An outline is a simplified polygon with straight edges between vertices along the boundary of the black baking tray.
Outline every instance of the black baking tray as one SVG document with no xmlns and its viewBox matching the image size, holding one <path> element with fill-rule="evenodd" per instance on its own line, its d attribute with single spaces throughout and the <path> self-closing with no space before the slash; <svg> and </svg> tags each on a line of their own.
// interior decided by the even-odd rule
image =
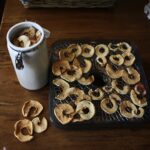
<svg viewBox="0 0 150 150">
<path fill-rule="evenodd" d="M 141 76 L 141 81 L 144 85 L 146 89 L 147 93 L 146 97 L 147 97 L 148 104 L 145 109 L 145 113 L 143 117 L 139 119 L 139 118 L 128 119 L 124 117 L 120 114 L 119 110 L 115 113 L 111 115 L 107 114 L 99 108 L 100 102 L 98 101 L 91 101 L 94 103 L 96 110 L 96 114 L 91 120 L 80 122 L 72 122 L 63 126 L 57 119 L 54 114 L 54 108 L 57 104 L 65 102 L 66 103 L 70 102 L 70 99 L 67 99 L 61 102 L 61 101 L 55 99 L 55 95 L 57 92 L 57 88 L 53 85 L 52 80 L 57 77 L 55 77 L 52 72 L 52 65 L 57 59 L 58 61 L 58 54 L 59 50 L 65 48 L 71 44 L 90 44 L 94 46 L 98 44 L 102 44 L 116 43 L 123 42 L 125 41 L 111 40 L 92 40 L 88 39 L 86 40 L 80 39 L 74 40 L 66 39 L 68 40 L 63 40 L 57 41 L 53 44 L 52 45 L 50 50 L 51 52 L 50 60 L 49 81 L 49 87 L 50 85 L 49 94 L 49 107 L 50 121 L 57 127 L 65 129 L 84 129 L 88 128 L 92 129 L 99 128 L 111 127 L 109 128 L 116 127 L 132 127 L 144 125 L 146 123 L 150 123 L 150 101 L 149 103 L 150 94 L 148 85 L 144 71 L 141 62 L 137 48 L 137 47 L 128 41 L 125 42 L 128 42 L 132 47 L 132 52 L 136 58 L 135 62 L 133 66 L 137 69 Z M 70 84 L 71 86 L 78 87 L 82 89 L 84 88 L 76 82 Z M 88 86 L 84 87 L 85 92 L 88 88 L 92 88 L 93 84 L 92 86 Z"/>
</svg>

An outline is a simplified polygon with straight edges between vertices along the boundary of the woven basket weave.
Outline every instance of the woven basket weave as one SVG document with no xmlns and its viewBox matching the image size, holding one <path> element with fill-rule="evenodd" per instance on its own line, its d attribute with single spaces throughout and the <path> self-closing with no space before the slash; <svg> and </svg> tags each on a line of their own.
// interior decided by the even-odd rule
<svg viewBox="0 0 150 150">
<path fill-rule="evenodd" d="M 36 7 L 60 7 L 77 8 L 81 7 L 88 8 L 105 7 L 109 7 L 113 6 L 116 0 L 20 0 L 24 6 L 25 8 Z"/>
</svg>

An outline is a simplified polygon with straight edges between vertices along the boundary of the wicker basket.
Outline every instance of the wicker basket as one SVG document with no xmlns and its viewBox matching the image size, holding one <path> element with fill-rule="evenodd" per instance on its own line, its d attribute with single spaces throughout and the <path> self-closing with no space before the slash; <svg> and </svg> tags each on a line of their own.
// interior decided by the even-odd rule
<svg viewBox="0 0 150 150">
<path fill-rule="evenodd" d="M 63 7 L 68 8 L 66 7 L 71 8 L 77 8 L 81 7 L 88 8 L 105 7 L 109 7 L 113 6 L 116 0 L 20 0 L 24 6 L 25 8 L 36 7 L 61 7 L 59 8 Z"/>
</svg>

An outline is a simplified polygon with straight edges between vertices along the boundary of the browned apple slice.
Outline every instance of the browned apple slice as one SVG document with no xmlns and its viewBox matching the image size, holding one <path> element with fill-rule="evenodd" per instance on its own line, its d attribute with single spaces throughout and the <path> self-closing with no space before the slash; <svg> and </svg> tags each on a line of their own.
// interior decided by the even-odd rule
<svg viewBox="0 0 150 150">
<path fill-rule="evenodd" d="M 22 119 L 24 120 L 20 120 L 15 123 L 14 127 L 15 131 L 14 130 L 14 135 L 19 141 L 23 142 L 27 142 L 32 140 L 33 138 L 33 134 L 32 136 L 33 132 L 33 125 L 31 121 L 27 119 Z M 23 132 L 23 129 L 25 131 L 26 129 L 26 133 Z"/>
</svg>

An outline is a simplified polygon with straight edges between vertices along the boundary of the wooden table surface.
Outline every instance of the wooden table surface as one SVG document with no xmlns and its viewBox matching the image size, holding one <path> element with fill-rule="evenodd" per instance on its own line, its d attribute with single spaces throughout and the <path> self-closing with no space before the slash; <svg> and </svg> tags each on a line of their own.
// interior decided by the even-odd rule
<svg viewBox="0 0 150 150">
<path fill-rule="evenodd" d="M 107 149 L 114 149 L 116 150 L 121 149 L 141 150 L 150 148 L 150 131 L 149 124 L 137 129 L 124 128 L 112 129 L 86 130 L 72 131 L 74 130 L 68 131 L 62 130 L 55 127 L 49 122 L 49 128 L 44 134 L 36 134 L 34 140 L 28 143 L 21 143 L 13 136 L 14 127 L 14 123 L 18 120 L 22 118 L 21 112 L 21 108 L 24 102 L 25 101 L 31 99 L 39 100 L 44 106 L 44 113 L 48 119 L 49 118 L 48 111 L 48 86 L 38 91 L 30 91 L 26 90 L 20 86 L 17 79 L 7 50 L 5 37 L 8 30 L 12 25 L 25 20 L 30 20 L 38 23 L 51 31 L 51 36 L 48 40 L 48 47 L 55 41 L 60 39 L 69 38 L 116 39 L 120 40 L 125 39 L 134 43 L 138 46 L 145 72 L 150 83 L 150 24 L 143 12 L 144 5 L 146 4 L 146 1 L 138 0 L 132 0 L 118 1 L 114 9 L 24 9 L 19 0 L 7 0 L 2 23 L 2 28 L 0 32 L 0 150 L 4 147 L 8 150 L 22 150 L 33 149 L 40 150 L 63 149 L 67 150 L 74 149 L 100 149 L 98 150 Z"/>
</svg>

